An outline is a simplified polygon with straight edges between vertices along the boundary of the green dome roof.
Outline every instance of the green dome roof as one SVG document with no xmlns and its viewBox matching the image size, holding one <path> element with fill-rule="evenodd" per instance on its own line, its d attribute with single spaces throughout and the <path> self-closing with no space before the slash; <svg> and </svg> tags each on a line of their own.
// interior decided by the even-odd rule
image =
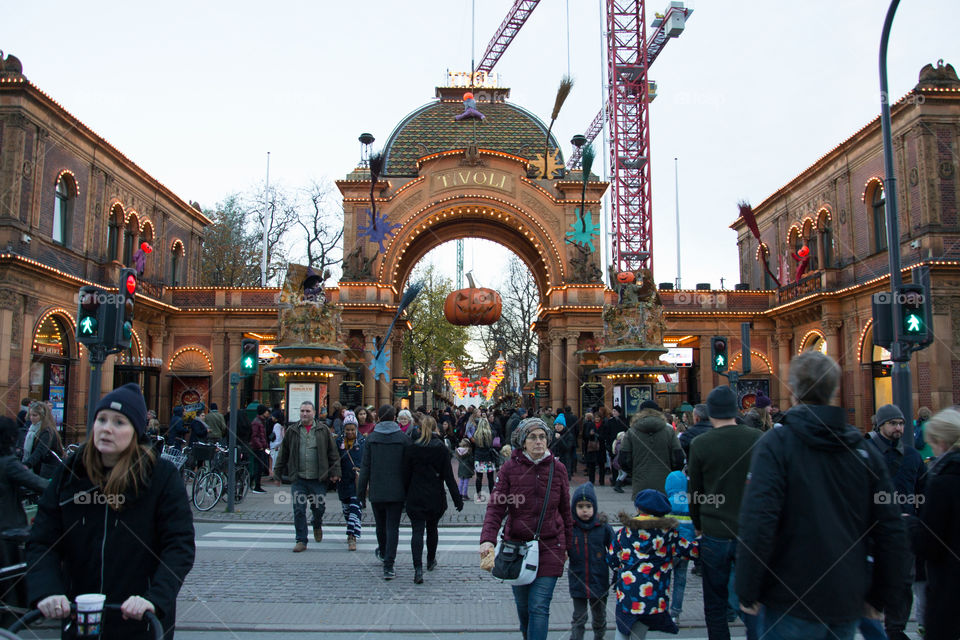
<svg viewBox="0 0 960 640">
<path fill-rule="evenodd" d="M 388 138 L 383 151 L 386 157 L 385 176 L 417 176 L 416 160 L 421 157 L 448 150 L 464 148 L 475 141 L 478 148 L 500 151 L 519 156 L 531 161 L 543 152 L 547 127 L 538 117 L 518 106 L 504 102 L 478 102 L 477 109 L 487 117 L 484 121 L 473 120 L 455 121 L 454 117 L 463 112 L 463 102 L 438 100 L 419 108 L 402 120 Z M 554 154 L 559 146 L 551 133 L 551 148 Z M 563 163 L 563 154 L 561 149 L 559 162 Z"/>
</svg>

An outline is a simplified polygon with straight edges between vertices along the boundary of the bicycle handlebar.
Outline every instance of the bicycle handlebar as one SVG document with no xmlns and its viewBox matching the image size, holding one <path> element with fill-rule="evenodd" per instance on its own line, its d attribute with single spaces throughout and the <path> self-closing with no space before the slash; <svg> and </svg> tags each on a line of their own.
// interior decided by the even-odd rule
<svg viewBox="0 0 960 640">
<path fill-rule="evenodd" d="M 0 638 L 19 638 L 15 633 L 25 628 L 44 616 L 38 609 L 33 609 L 18 620 L 5 631 L 0 628 Z M 163 628 L 155 614 L 147 610 L 144 614 L 142 622 L 149 624 L 152 629 L 155 640 L 162 640 L 163 634 Z M 120 611 L 122 605 L 116 604 L 104 604 L 104 611 Z M 76 604 L 71 602 L 71 614 L 76 614 Z"/>
</svg>

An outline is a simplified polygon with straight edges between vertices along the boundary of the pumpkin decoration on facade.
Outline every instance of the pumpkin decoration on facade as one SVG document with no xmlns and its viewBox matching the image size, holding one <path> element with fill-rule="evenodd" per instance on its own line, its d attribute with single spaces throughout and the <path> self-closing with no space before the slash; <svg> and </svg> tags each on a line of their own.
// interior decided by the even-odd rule
<svg viewBox="0 0 960 640">
<path fill-rule="evenodd" d="M 492 325 L 500 318 L 502 309 L 502 300 L 499 294 L 493 289 L 476 287 L 471 273 L 466 273 L 470 287 L 468 288 L 456 290 L 447 295 L 444 306 L 444 315 L 451 324 L 458 326 L 483 325 Z"/>
<path fill-rule="evenodd" d="M 621 284 L 628 284 L 634 282 L 635 278 L 635 273 L 628 271 L 622 271 L 617 273 L 617 282 Z"/>
</svg>

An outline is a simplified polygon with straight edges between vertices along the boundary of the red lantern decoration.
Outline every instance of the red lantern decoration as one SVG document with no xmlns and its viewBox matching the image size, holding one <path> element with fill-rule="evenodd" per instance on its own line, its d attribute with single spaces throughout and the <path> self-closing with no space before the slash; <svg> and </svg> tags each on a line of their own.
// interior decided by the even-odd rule
<svg viewBox="0 0 960 640">
<path fill-rule="evenodd" d="M 803 245 L 798 252 L 799 257 L 802 258 L 806 258 L 809 254 L 810 251 L 808 246 L 807 245 Z"/>
</svg>

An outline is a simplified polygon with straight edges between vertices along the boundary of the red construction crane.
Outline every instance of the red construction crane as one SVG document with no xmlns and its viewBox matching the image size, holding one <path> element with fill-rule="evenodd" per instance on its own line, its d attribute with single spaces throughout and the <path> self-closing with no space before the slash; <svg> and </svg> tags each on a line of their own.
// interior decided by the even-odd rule
<svg viewBox="0 0 960 640">
<path fill-rule="evenodd" d="M 490 72 L 537 5 L 540 0 L 515 0 L 513 6 L 509 9 L 506 17 L 491 40 L 476 70 L 478 72 Z"/>
<path fill-rule="evenodd" d="M 652 267 L 652 219 L 649 147 L 649 101 L 648 70 L 670 38 L 680 35 L 692 10 L 685 8 L 682 2 L 672 1 L 663 16 L 658 16 L 652 25 L 654 32 L 647 39 L 644 0 L 606 0 L 608 83 L 606 112 L 610 134 L 610 159 L 613 241 L 612 262 L 619 271 L 628 271 Z M 477 70 L 489 73 L 538 3 L 538 0 L 516 0 L 489 45 Z M 604 110 L 600 111 L 584 134 L 590 142 L 602 131 Z M 579 162 L 579 148 L 571 157 L 568 166 L 573 169 Z"/>
</svg>

